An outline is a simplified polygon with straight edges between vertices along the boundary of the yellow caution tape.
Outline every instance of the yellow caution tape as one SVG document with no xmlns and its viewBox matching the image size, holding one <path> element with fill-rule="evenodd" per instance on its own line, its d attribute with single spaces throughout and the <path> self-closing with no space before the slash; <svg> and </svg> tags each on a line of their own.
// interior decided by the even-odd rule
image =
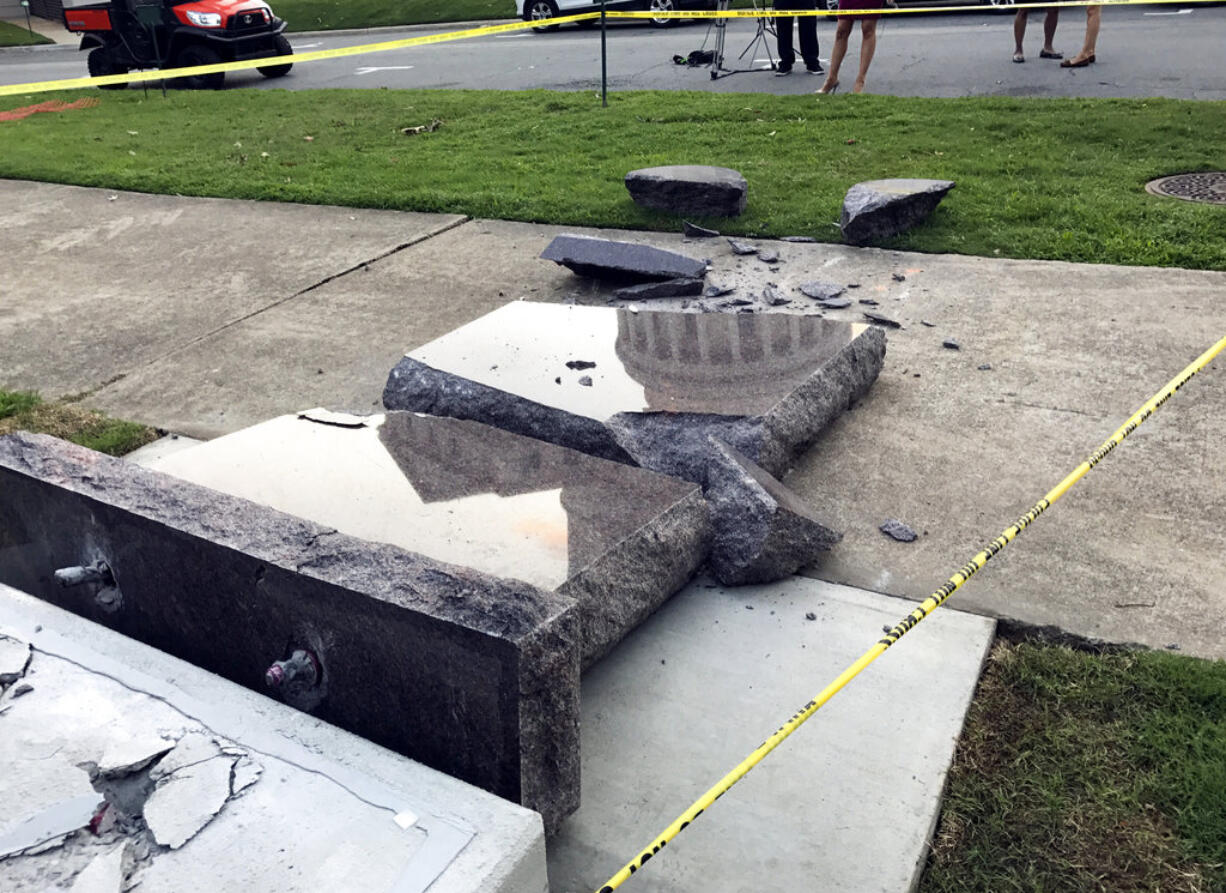
<svg viewBox="0 0 1226 893">
<path fill-rule="evenodd" d="M 939 607 L 989 561 L 1023 531 L 1199 372 L 1226 348 L 1226 335 L 1184 369 L 1159 392 L 1141 407 L 1088 458 L 1051 490 L 1024 515 L 976 555 L 817 695 L 803 706 L 744 760 L 706 792 L 642 851 L 596 892 L 611 893 L 653 857 L 862 671 L 910 630 Z"/>
<path fill-rule="evenodd" d="M 0 97 L 152 81 L 254 69 L 285 64 L 296 64 L 375 53 L 490 35 L 600 19 L 600 12 L 588 12 L 541 20 L 506 23 L 396 40 L 282 56 L 198 66 L 141 71 L 97 77 L 86 77 L 0 86 Z M 993 9 L 1046 9 L 1056 5 L 1061 7 L 1178 4 L 1182 6 L 1211 3 L 1218 0 L 1056 0 L 1046 3 L 1023 3 L 1008 7 L 990 7 L 982 5 L 834 10 L 773 10 L 675 11 L 668 14 L 670 18 L 703 19 L 735 18 L 824 17 L 908 14 L 934 12 L 983 12 Z M 647 11 L 607 11 L 607 19 L 657 19 L 660 14 Z"/>
</svg>

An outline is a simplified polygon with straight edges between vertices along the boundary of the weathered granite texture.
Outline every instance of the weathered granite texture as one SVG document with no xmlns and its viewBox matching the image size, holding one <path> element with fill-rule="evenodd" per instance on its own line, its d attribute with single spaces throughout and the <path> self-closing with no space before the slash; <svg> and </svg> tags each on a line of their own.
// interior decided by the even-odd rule
<svg viewBox="0 0 1226 893">
<path fill-rule="evenodd" d="M 274 419 L 160 460 L 156 469 L 317 522 L 364 540 L 410 548 L 427 557 L 564 593 L 578 601 L 584 666 L 592 663 L 685 584 L 704 558 L 710 541 L 707 508 L 698 486 L 474 422 L 397 412 L 368 416 L 345 416 L 315 410 Z M 572 360 L 576 372 L 586 371 L 588 363 Z"/>
<path fill-rule="evenodd" d="M 703 484 L 713 435 L 731 444 L 772 474 L 781 475 L 836 415 L 866 393 L 882 367 L 886 338 L 878 328 L 791 314 L 692 314 L 515 302 L 415 351 L 392 371 L 382 398 L 387 407 L 477 420 L 607 458 L 631 463 Z M 572 388 L 556 374 L 564 357 L 581 355 L 596 360 L 593 388 Z"/>
<path fill-rule="evenodd" d="M 298 647 L 317 654 L 328 691 L 316 715 L 456 777 L 540 811 L 551 828 L 577 806 L 579 796 L 578 713 L 581 634 L 575 601 L 568 596 L 429 559 L 397 547 L 366 542 L 301 519 L 45 436 L 18 433 L 0 439 L 0 580 L 249 687 L 262 690 L 265 669 Z M 122 609 L 110 614 L 94 606 L 90 585 L 63 590 L 52 579 L 53 570 L 105 558 L 122 593 Z"/>
<path fill-rule="evenodd" d="M 634 202 L 643 207 L 684 215 L 733 217 L 741 214 L 745 209 L 747 201 L 747 182 L 739 172 L 728 168 L 692 165 L 675 165 L 636 170 L 628 173 L 625 178 L 625 184 Z"/>
<path fill-rule="evenodd" d="M 714 536 L 708 566 L 713 576 L 724 586 L 774 582 L 814 562 L 841 539 L 841 535 L 823 526 L 799 497 L 732 447 L 713 439 L 713 454 L 707 470 L 706 496 L 711 504 L 714 521 Z"/>
<path fill-rule="evenodd" d="M 840 224 L 845 242 L 861 245 L 882 240 L 907 230 L 927 217 L 955 185 L 954 181 L 918 179 L 888 179 L 863 182 L 855 185 L 845 195 Z"/>
<path fill-rule="evenodd" d="M 578 275 L 629 282 L 703 278 L 706 272 L 707 263 L 678 253 L 650 246 L 585 236 L 564 234 L 556 237 L 539 256 L 543 259 L 551 260 L 568 268 Z"/>
</svg>

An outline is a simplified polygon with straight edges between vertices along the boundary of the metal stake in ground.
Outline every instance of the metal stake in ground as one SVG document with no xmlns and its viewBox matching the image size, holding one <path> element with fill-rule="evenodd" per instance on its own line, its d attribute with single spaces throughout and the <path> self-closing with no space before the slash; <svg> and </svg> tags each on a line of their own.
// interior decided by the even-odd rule
<svg viewBox="0 0 1226 893">
<path fill-rule="evenodd" d="M 606 4 L 606 0 L 601 0 L 601 14 L 600 18 L 601 28 L 601 56 L 602 78 L 602 107 L 607 107 L 607 50 L 606 31 L 607 25 Z"/>
<path fill-rule="evenodd" d="M 862 671 L 902 637 L 935 610 L 1075 484 L 1221 352 L 1226 348 L 1226 335 L 1183 370 L 1139 409 L 1092 454 L 1041 499 L 1024 515 L 964 565 L 941 586 L 810 701 L 804 705 L 761 745 L 696 801 L 646 848 L 596 892 L 611 893 L 662 849 Z"/>
</svg>

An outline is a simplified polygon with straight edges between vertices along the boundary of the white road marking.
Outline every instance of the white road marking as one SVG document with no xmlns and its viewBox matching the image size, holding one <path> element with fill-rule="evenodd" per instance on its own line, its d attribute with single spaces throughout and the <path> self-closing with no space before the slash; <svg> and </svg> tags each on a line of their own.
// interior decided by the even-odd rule
<svg viewBox="0 0 1226 893">
<path fill-rule="evenodd" d="M 361 67 L 355 70 L 355 75 L 363 75 L 382 71 L 403 70 L 410 70 L 415 67 L 411 65 L 405 66 L 397 66 L 365 67 Z"/>
<path fill-rule="evenodd" d="M 292 44 L 292 47 L 296 50 L 304 50 L 319 47 L 323 45 L 320 41 L 315 43 L 305 44 Z"/>
<path fill-rule="evenodd" d="M 1193 10 L 1189 8 L 1185 8 L 1174 12 L 1146 12 L 1142 14 L 1145 16 L 1163 16 L 1186 15 L 1190 15 Z"/>
</svg>

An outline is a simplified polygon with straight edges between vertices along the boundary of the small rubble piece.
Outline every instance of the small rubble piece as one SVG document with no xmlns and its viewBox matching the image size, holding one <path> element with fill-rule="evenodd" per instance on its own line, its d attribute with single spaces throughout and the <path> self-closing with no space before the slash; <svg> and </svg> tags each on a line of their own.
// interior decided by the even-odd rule
<svg viewBox="0 0 1226 893">
<path fill-rule="evenodd" d="M 683 233 L 686 237 L 693 238 L 712 238 L 721 236 L 718 231 L 699 226 L 688 221 L 683 221 Z"/>
<path fill-rule="evenodd" d="M 918 537 L 916 531 L 906 524 L 896 519 L 888 519 L 880 525 L 879 530 L 888 536 L 899 542 L 914 542 Z"/>
<path fill-rule="evenodd" d="M 897 282 L 904 282 L 906 279 L 906 275 L 898 273 L 893 273 L 892 276 L 893 280 Z"/>
<path fill-rule="evenodd" d="M 840 225 L 845 241 L 850 244 L 861 245 L 885 239 L 909 229 L 930 215 L 944 197 L 955 185 L 954 181 L 918 179 L 888 179 L 864 182 L 852 186 L 845 196 Z"/>
<path fill-rule="evenodd" d="M 747 203 L 747 182 L 739 172 L 728 168 L 692 165 L 676 165 L 634 170 L 625 175 L 625 184 L 634 202 L 643 207 L 679 214 L 706 217 L 736 217 L 744 211 Z"/>
<path fill-rule="evenodd" d="M 779 263 L 779 256 L 778 252 L 772 249 L 761 249 L 758 253 L 758 259 L 764 263 L 770 264 Z"/>
<path fill-rule="evenodd" d="M 928 327 L 934 327 L 937 325 L 927 320 L 921 319 L 921 325 Z"/>
<path fill-rule="evenodd" d="M 562 234 L 556 237 L 539 257 L 569 267 L 576 275 L 636 282 L 705 277 L 707 262 L 673 252 L 649 246 L 577 235 Z"/>
<path fill-rule="evenodd" d="M 733 254 L 742 256 L 757 254 L 759 250 L 757 246 L 729 238 L 728 242 Z"/>
<path fill-rule="evenodd" d="M 961 346 L 959 342 L 952 338 L 950 339 L 945 339 L 942 344 L 942 347 L 953 350 L 960 350 Z"/>
<path fill-rule="evenodd" d="M 124 886 L 124 870 L 123 865 L 125 844 L 118 844 L 105 853 L 94 857 L 84 869 L 78 873 L 69 889 L 70 893 L 120 893 Z"/>
<path fill-rule="evenodd" d="M 707 472 L 706 496 L 711 506 L 714 530 L 709 566 L 713 575 L 723 586 L 775 582 L 812 563 L 842 537 L 818 522 L 810 509 L 799 497 L 737 450 L 716 438 L 711 438 L 713 450 Z"/>
<path fill-rule="evenodd" d="M 712 298 L 716 298 L 725 296 L 734 293 L 736 288 L 732 286 L 724 286 L 713 284 L 707 287 L 704 293 L 705 297 Z"/>
<path fill-rule="evenodd" d="M 593 379 L 589 376 L 582 376 L 577 382 L 580 386 L 589 387 L 593 387 Z"/>
<path fill-rule="evenodd" d="M 771 306 L 783 306 L 791 303 L 791 299 L 774 287 L 768 286 L 764 289 L 762 296 L 764 302 Z"/>
<path fill-rule="evenodd" d="M 805 616 L 806 616 L 806 620 L 813 621 L 817 620 L 817 616 L 815 612 L 807 612 Z"/>
<path fill-rule="evenodd" d="M 780 238 L 780 241 L 792 243 L 815 243 L 818 241 L 815 237 L 807 236 L 785 236 Z"/>
<path fill-rule="evenodd" d="M 720 305 L 726 307 L 744 307 L 751 306 L 754 302 L 751 300 L 743 298 L 734 298 Z"/>
<path fill-rule="evenodd" d="M 145 804 L 143 814 L 156 843 L 177 850 L 188 842 L 218 814 L 231 794 L 231 775 L 238 758 L 223 752 L 210 735 L 192 731 L 150 771 L 150 778 L 156 785 Z"/>
<path fill-rule="evenodd" d="M 878 306 L 878 302 L 873 299 L 866 298 L 864 299 L 859 299 L 859 303 L 866 306 Z"/>
<path fill-rule="evenodd" d="M 826 309 L 845 309 L 851 305 L 851 299 L 841 297 L 817 301 L 819 307 Z"/>
<path fill-rule="evenodd" d="M 7 636 L 0 636 L 0 689 L 12 684 L 22 677 L 25 673 L 31 657 L 31 648 L 27 643 Z"/>
<path fill-rule="evenodd" d="M 984 363 L 977 367 L 978 371 L 989 371 L 993 368 L 990 363 Z"/>
<path fill-rule="evenodd" d="M 869 311 L 863 311 L 863 314 L 867 319 L 876 324 L 891 328 L 902 328 L 902 324 L 895 320 L 875 312 Z"/>
<path fill-rule="evenodd" d="M 684 297 L 694 296 L 702 294 L 704 282 L 699 278 L 678 278 L 657 282 L 649 282 L 623 288 L 615 291 L 612 297 L 619 300 L 643 300 L 657 298 Z"/>
<path fill-rule="evenodd" d="M 823 281 L 813 281 L 799 285 L 800 291 L 807 296 L 816 300 L 825 301 L 838 297 L 844 293 L 845 288 L 834 283 Z"/>
<path fill-rule="evenodd" d="M 579 360 L 570 360 L 565 363 L 566 367 L 572 370 L 579 371 L 596 368 L 597 364 L 593 361 Z"/>
</svg>

